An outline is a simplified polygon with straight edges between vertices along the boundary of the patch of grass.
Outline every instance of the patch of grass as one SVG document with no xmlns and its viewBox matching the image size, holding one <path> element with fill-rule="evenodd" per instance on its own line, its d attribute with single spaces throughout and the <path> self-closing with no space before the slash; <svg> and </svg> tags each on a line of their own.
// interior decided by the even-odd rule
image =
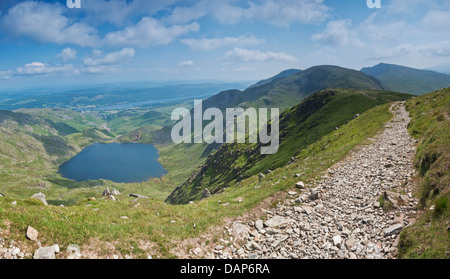
<svg viewBox="0 0 450 279">
<path fill-rule="evenodd" d="M 444 213 L 448 211 L 448 196 L 443 195 L 435 199 L 434 217 L 437 218 L 441 217 Z"/>
<path fill-rule="evenodd" d="M 420 176 L 417 190 L 420 196 L 420 205 L 425 211 L 416 223 L 402 232 L 399 250 L 401 258 L 449 258 L 450 244 L 449 234 L 447 229 L 449 222 L 449 210 L 448 201 L 450 193 L 450 112 L 450 87 L 414 98 L 406 103 L 412 119 L 408 128 L 411 135 L 419 141 L 414 162 Z M 432 211 L 428 210 L 432 204 L 436 208 Z"/>
</svg>

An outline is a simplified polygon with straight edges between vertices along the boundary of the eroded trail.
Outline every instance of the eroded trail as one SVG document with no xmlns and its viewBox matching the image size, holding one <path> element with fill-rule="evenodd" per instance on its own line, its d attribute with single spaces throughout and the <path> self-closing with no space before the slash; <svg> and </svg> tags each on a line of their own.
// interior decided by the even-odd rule
<svg viewBox="0 0 450 279">
<path fill-rule="evenodd" d="M 284 204 L 268 212 L 267 221 L 255 220 L 248 223 L 235 222 L 228 232 L 232 233 L 238 231 L 243 238 L 245 246 L 239 248 L 218 246 L 209 255 L 219 258 L 380 258 L 394 258 L 397 252 L 398 236 L 401 230 L 414 221 L 416 202 L 411 196 L 412 178 L 415 172 L 412 163 L 415 150 L 413 145 L 414 141 L 407 132 L 407 125 L 410 120 L 403 103 L 396 103 L 391 108 L 393 119 L 387 123 L 383 132 L 375 139 L 371 139 L 372 143 L 352 152 L 346 159 L 329 169 L 328 174 L 316 185 L 310 185 L 314 189 L 303 189 L 299 195 L 294 192 L 290 192 L 292 198 L 285 200 Z M 380 196 L 384 199 L 385 207 L 393 208 L 387 211 L 380 207 Z"/>
</svg>

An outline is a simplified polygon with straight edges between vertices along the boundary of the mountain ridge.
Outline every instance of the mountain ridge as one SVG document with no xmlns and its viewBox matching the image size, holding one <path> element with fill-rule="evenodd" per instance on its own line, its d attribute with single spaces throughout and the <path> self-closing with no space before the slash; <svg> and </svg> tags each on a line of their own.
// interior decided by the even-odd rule
<svg viewBox="0 0 450 279">
<path fill-rule="evenodd" d="M 177 188 L 167 197 L 166 202 L 175 203 L 184 203 L 201 198 L 202 191 L 206 188 L 214 194 L 247 177 L 286 165 L 292 157 L 296 156 L 305 148 L 327 134 L 350 121 L 358 115 L 373 107 L 387 102 L 408 99 L 411 95 L 385 91 L 353 89 L 327 89 L 315 93 L 306 98 L 300 103 L 286 110 L 280 117 L 280 147 L 276 154 L 266 156 L 259 154 L 260 144 L 224 144 L 214 153 L 210 155 L 206 161 L 190 178 Z"/>
<path fill-rule="evenodd" d="M 441 89 L 450 86 L 450 75 L 429 70 L 422 70 L 404 66 L 384 63 L 380 63 L 372 67 L 366 67 L 361 69 L 362 72 L 373 76 L 379 80 L 389 89 L 393 91 L 412 94 L 419 95 Z"/>
</svg>

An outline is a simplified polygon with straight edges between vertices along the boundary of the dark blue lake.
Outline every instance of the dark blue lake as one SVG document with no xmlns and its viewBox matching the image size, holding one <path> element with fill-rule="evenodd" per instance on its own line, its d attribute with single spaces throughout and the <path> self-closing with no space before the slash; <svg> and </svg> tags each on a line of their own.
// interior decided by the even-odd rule
<svg viewBox="0 0 450 279">
<path fill-rule="evenodd" d="M 74 157 L 59 167 L 59 172 L 63 177 L 77 181 L 104 179 L 120 183 L 133 183 L 146 181 L 151 178 L 161 177 L 167 173 L 167 172 L 158 161 L 159 156 L 158 151 L 154 146 L 146 144 L 128 143 L 114 143 L 110 144 L 94 144 L 87 147 Z"/>
</svg>

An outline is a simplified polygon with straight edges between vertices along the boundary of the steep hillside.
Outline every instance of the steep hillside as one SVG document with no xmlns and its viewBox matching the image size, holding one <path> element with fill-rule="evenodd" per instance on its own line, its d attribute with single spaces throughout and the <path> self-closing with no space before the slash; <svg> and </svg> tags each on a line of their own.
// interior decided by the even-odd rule
<svg viewBox="0 0 450 279">
<path fill-rule="evenodd" d="M 274 76 L 270 78 L 262 80 L 250 86 L 249 87 L 249 88 L 256 87 L 272 82 L 277 79 L 288 77 L 299 72 L 301 72 L 301 70 L 295 69 L 287 69 L 289 70 L 285 70 Z"/>
<path fill-rule="evenodd" d="M 378 65 L 361 69 L 361 71 L 378 79 L 390 90 L 418 95 L 444 88 L 450 85 L 450 75 L 427 70 L 421 70 L 408 67 L 390 64 L 380 63 Z"/>
<path fill-rule="evenodd" d="M 203 102 L 203 109 L 214 107 L 221 109 L 237 107 L 271 107 L 280 108 L 281 111 L 286 109 L 299 102 L 304 98 L 315 92 L 329 88 L 344 88 L 375 89 L 380 90 L 384 89 L 381 83 L 374 78 L 361 72 L 336 66 L 316 66 L 303 71 L 297 72 L 286 77 L 270 78 L 269 82 L 263 81 L 261 85 L 250 87 L 243 91 L 237 90 L 232 90 L 224 91 L 216 95 L 209 98 Z"/>
<path fill-rule="evenodd" d="M 20 197 L 29 196 L 38 189 L 42 191 L 50 189 L 52 184 L 51 177 L 56 173 L 58 165 L 72 157 L 84 147 L 92 143 L 112 140 L 107 131 L 96 128 L 104 124 L 102 120 L 94 117 L 83 115 L 74 111 L 55 109 L 45 109 L 28 111 L 24 109 L 20 112 L 0 111 L 0 192 L 5 195 Z"/>
<path fill-rule="evenodd" d="M 402 232 L 399 250 L 401 258 L 440 258 L 449 259 L 450 243 L 449 227 L 450 221 L 450 207 L 449 203 L 450 191 L 450 87 L 441 90 L 411 99 L 406 104 L 412 118 L 409 128 L 410 134 L 418 140 L 417 152 L 415 159 L 415 165 L 419 175 L 417 195 L 420 200 L 420 207 L 425 211 L 413 226 L 407 228 Z"/>
<path fill-rule="evenodd" d="M 186 203 L 192 200 L 200 199 L 203 191 L 206 187 L 212 193 L 216 193 L 243 179 L 256 174 L 281 167 L 287 164 L 305 148 L 340 127 L 367 110 L 381 104 L 393 101 L 408 99 L 410 95 L 385 91 L 363 90 L 329 89 L 314 94 L 307 98 L 299 104 L 285 111 L 280 117 L 280 144 L 279 151 L 272 155 L 261 155 L 259 144 L 226 144 L 221 146 L 218 151 L 208 157 L 204 165 L 197 170 L 190 178 L 173 192 L 166 200 L 171 203 Z"/>
</svg>

